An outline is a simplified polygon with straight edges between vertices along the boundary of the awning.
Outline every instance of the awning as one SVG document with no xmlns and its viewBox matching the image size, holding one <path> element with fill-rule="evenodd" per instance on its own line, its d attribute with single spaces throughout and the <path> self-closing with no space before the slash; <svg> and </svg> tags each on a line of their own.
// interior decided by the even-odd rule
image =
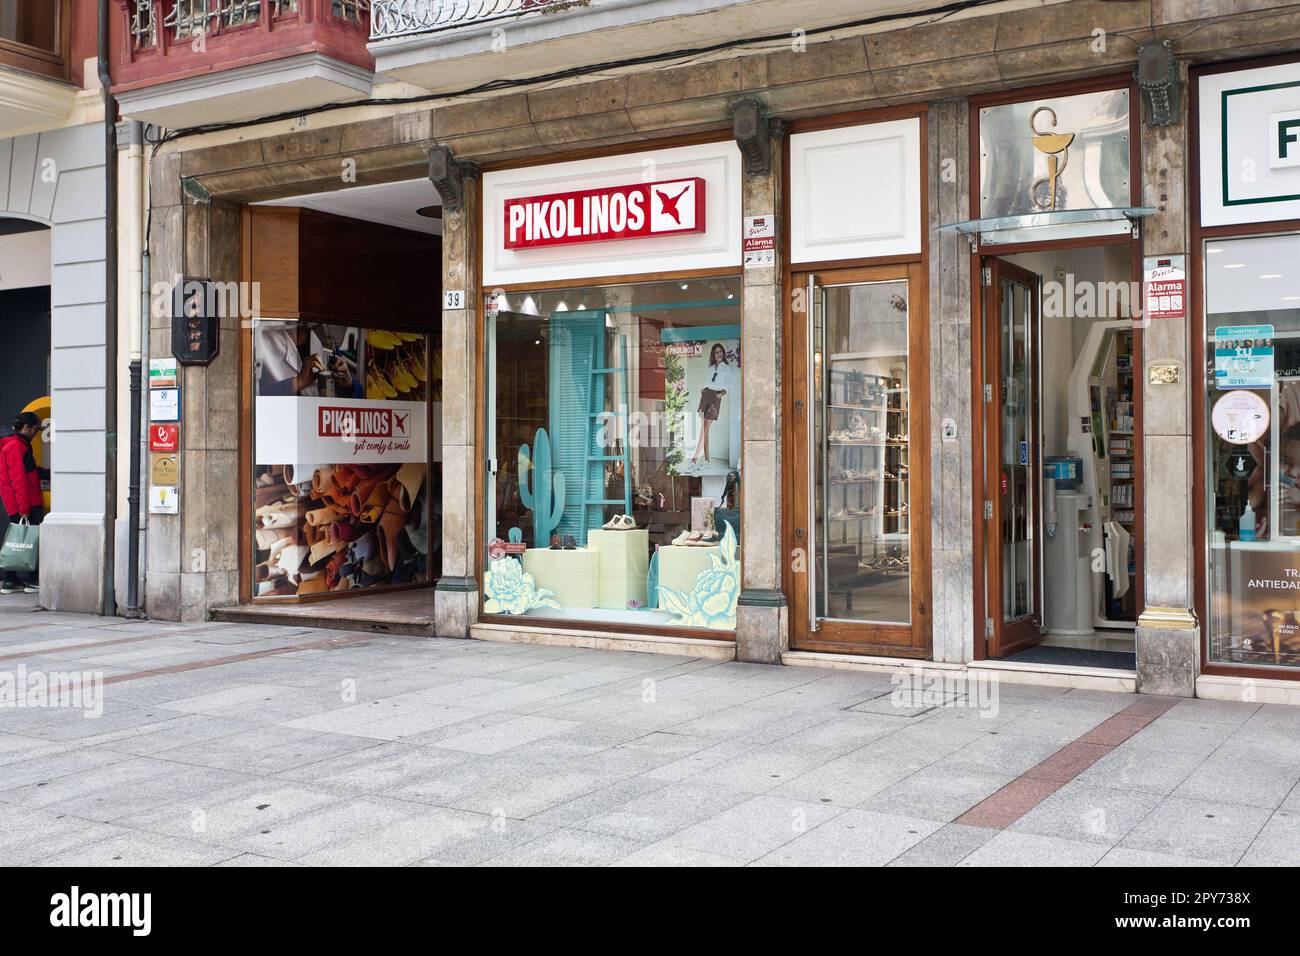
<svg viewBox="0 0 1300 956">
<path fill-rule="evenodd" d="M 1156 207 L 1120 207 L 1077 210 L 1063 210 L 970 220 L 942 225 L 938 231 L 967 236 L 973 250 L 984 246 L 1125 234 L 1137 236 L 1138 220 L 1157 211 Z"/>
</svg>

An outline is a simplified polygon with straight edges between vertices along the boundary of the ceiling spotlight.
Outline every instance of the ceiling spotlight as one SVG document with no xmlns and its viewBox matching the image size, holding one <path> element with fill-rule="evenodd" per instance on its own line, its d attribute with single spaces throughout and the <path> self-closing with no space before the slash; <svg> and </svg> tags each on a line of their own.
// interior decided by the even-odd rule
<svg viewBox="0 0 1300 956">
<path fill-rule="evenodd" d="M 1282 274 L 1264 274 L 1259 277 L 1262 279 L 1274 279 L 1283 278 Z"/>
<path fill-rule="evenodd" d="M 1226 264 L 1222 267 L 1225 269 L 1237 269 L 1246 267 L 1244 263 L 1232 263 L 1230 264 Z"/>
</svg>

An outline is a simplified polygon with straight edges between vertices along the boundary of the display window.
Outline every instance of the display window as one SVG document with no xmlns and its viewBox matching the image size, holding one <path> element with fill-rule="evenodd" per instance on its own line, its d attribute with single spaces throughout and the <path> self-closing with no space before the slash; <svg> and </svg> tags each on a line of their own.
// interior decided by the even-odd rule
<svg viewBox="0 0 1300 956">
<path fill-rule="evenodd" d="M 430 461 L 430 421 L 437 418 L 439 360 L 434 339 L 422 333 L 292 320 L 256 320 L 252 334 L 255 449 L 252 513 L 253 595 L 259 598 L 291 598 L 424 583 L 437 565 L 437 474 Z"/>
<path fill-rule="evenodd" d="M 1209 663 L 1300 668 L 1300 233 L 1207 241 L 1204 245 L 1205 345 L 1206 507 L 1208 535 Z"/>
<path fill-rule="evenodd" d="M 487 442 L 493 460 L 485 493 L 483 613 L 530 619 L 733 630 L 740 588 L 740 526 L 742 373 L 740 279 L 721 277 L 491 294 L 486 304 Z"/>
</svg>

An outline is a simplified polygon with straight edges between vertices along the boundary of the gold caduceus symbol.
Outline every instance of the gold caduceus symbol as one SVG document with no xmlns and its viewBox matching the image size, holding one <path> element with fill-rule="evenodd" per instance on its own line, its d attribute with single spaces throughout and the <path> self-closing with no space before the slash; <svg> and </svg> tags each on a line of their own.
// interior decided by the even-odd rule
<svg viewBox="0 0 1300 956">
<path fill-rule="evenodd" d="M 1030 130 L 1033 134 L 1032 141 L 1035 148 L 1047 156 L 1048 166 L 1048 178 L 1035 181 L 1031 188 L 1031 194 L 1034 199 L 1035 204 L 1050 211 L 1056 209 L 1058 180 L 1068 164 L 1068 149 L 1074 140 L 1075 133 L 1043 133 L 1037 127 L 1037 117 L 1044 112 L 1050 114 L 1052 128 L 1057 125 L 1057 117 L 1055 111 L 1049 107 L 1043 106 L 1034 110 L 1029 119 Z M 1039 186 L 1043 184 L 1049 185 L 1049 203 L 1044 207 L 1037 198 Z"/>
</svg>

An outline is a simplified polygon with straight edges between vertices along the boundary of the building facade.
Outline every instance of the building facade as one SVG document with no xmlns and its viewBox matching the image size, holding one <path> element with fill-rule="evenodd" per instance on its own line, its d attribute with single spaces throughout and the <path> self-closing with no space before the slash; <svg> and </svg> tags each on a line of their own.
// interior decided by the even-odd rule
<svg viewBox="0 0 1300 956">
<path fill-rule="evenodd" d="M 1283 2 L 1242 15 L 1229 3 L 993 3 L 864 15 L 859 4 L 822 3 L 813 15 L 776 3 L 489 4 L 480 12 L 430 3 L 213 4 L 207 34 L 157 1 L 121 5 L 114 69 L 125 118 L 150 123 L 148 154 L 151 400 L 151 451 L 144 587 L 146 612 L 161 619 L 281 616 L 412 628 L 441 636 L 645 648 L 769 663 L 996 671 L 1005 678 L 1165 694 L 1297 699 L 1300 611 L 1292 591 L 1289 339 L 1298 272 L 1300 8 Z M 226 307 L 158 307 L 158 278 L 240 290 Z M 178 325 L 199 344 L 176 362 Z"/>
<path fill-rule="evenodd" d="M 51 473 L 42 537 L 42 604 L 53 609 L 95 612 L 105 609 L 106 542 L 113 540 L 113 509 L 106 504 L 106 150 L 103 103 L 96 63 L 95 3 L 82 1 L 14 2 L 0 3 L 0 316 L 7 344 L 3 378 L 4 422 L 21 410 L 35 410 L 46 423 L 37 445 Z M 118 513 L 127 513 L 123 496 Z"/>
</svg>

